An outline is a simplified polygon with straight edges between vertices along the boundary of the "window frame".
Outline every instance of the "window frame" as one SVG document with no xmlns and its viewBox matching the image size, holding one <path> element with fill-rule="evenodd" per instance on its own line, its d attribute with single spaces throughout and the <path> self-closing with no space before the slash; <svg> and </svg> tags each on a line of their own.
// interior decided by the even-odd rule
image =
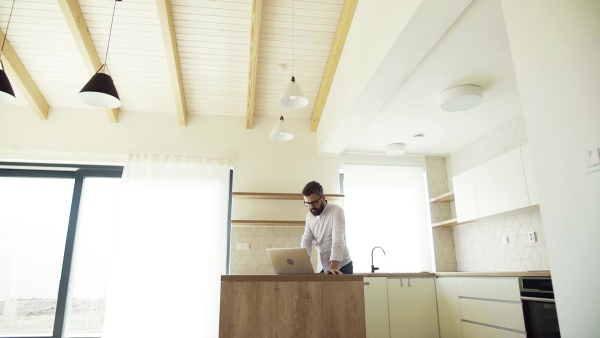
<svg viewBox="0 0 600 338">
<path fill-rule="evenodd" d="M 52 336 L 37 336 L 33 337 L 23 336 L 19 336 L 19 338 L 40 338 L 44 337 L 61 338 L 65 327 L 65 319 L 69 285 L 71 272 L 79 212 L 84 179 L 91 177 L 114 178 L 122 178 L 123 166 L 109 166 L 64 164 L 30 163 L 0 162 L 0 177 L 19 177 L 42 178 L 70 178 L 74 179 L 74 184 L 69 218 L 67 229 L 63 259 L 61 271 L 54 323 Z M 95 338 L 88 335 L 84 338 Z"/>
</svg>

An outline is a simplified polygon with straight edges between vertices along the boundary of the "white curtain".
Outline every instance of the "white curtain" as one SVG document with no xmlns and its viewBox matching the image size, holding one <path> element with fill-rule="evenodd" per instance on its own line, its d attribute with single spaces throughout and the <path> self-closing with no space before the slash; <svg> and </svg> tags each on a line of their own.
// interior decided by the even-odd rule
<svg viewBox="0 0 600 338">
<path fill-rule="evenodd" d="M 424 167 L 360 165 L 345 164 L 344 169 L 344 207 L 346 218 L 346 236 L 355 272 L 371 272 L 371 252 L 376 245 L 385 249 L 385 256 L 379 248 L 373 252 L 375 266 L 381 268 L 376 272 L 409 272 L 432 271 L 431 238 L 431 231 L 428 220 L 428 205 Z"/>
<path fill-rule="evenodd" d="M 218 337 L 220 276 L 226 273 L 226 259 L 229 180 L 229 160 L 222 158 L 207 158 L 188 156 L 134 154 L 129 156 L 123 172 L 122 185 L 111 270 L 108 283 L 104 330 L 103 338 L 162 337 Z"/>
</svg>

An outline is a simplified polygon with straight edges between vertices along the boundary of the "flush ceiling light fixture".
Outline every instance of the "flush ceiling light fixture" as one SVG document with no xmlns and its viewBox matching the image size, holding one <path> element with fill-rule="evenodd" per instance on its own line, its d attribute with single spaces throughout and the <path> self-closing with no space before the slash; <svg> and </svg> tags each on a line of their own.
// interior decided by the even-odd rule
<svg viewBox="0 0 600 338">
<path fill-rule="evenodd" d="M 0 104 L 12 104 L 16 102 L 16 98 L 13 89 L 9 80 L 5 72 L 3 63 L 1 59 L 6 40 L 14 6 L 14 1 L 13 1 L 7 24 L 6 30 L 3 41 L 2 46 L 0 50 L 0 67 L 1 65 L 0 74 Z"/>
<path fill-rule="evenodd" d="M 296 109 L 305 107 L 308 103 L 308 100 L 300 87 L 296 82 L 294 74 L 295 74 L 294 69 L 295 62 L 294 49 L 294 0 L 292 0 L 292 74 L 291 81 L 286 87 L 279 99 L 279 103 L 282 107 Z"/>
<path fill-rule="evenodd" d="M 285 141 L 293 139 L 293 135 L 287 126 L 284 122 L 284 118 L 282 114 L 270 134 L 270 139 L 277 141 Z M 278 69 L 280 72 L 280 90 L 282 86 L 282 72 L 288 67 L 284 64 L 279 64 Z"/>
<path fill-rule="evenodd" d="M 107 47 L 104 62 L 92 77 L 81 90 L 78 96 L 80 101 L 94 107 L 103 108 L 117 108 L 121 106 L 121 102 L 112 78 L 111 77 L 106 63 L 108 54 L 116 5 L 116 3 L 122 0 L 115 0 L 109 33 Z M 104 68 L 109 74 L 99 72 Z"/>
<path fill-rule="evenodd" d="M 405 145 L 402 143 L 393 143 L 386 146 L 386 155 L 391 156 L 399 156 L 405 154 Z"/>
<path fill-rule="evenodd" d="M 477 106 L 483 102 L 482 87 L 468 84 L 470 85 L 463 85 L 450 88 L 440 93 L 440 102 L 442 110 L 454 112 L 468 110 Z"/>
</svg>

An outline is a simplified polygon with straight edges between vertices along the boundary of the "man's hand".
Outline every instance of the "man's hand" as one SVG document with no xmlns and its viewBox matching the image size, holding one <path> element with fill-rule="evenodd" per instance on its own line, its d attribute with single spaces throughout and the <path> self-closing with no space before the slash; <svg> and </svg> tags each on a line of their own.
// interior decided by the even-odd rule
<svg viewBox="0 0 600 338">
<path fill-rule="evenodd" d="M 330 261 L 330 265 L 329 270 L 328 268 L 325 272 L 325 274 L 344 275 L 343 274 L 339 269 L 340 262 L 338 261 Z"/>
</svg>

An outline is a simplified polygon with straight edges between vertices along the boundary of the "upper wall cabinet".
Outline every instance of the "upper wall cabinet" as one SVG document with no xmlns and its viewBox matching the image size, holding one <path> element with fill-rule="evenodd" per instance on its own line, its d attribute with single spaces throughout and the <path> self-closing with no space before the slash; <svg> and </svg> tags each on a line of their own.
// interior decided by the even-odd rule
<svg viewBox="0 0 600 338">
<path fill-rule="evenodd" d="M 453 177 L 454 190 L 455 194 L 457 219 L 459 223 L 515 210 L 538 204 L 537 189 L 533 173 L 529 146 L 527 145 L 522 148 L 518 148 L 485 163 L 461 174 Z"/>
<path fill-rule="evenodd" d="M 453 177 L 453 181 L 455 200 L 457 220 L 458 223 L 474 220 L 474 219 L 478 218 L 478 213 L 477 204 L 473 174 L 473 170 L 471 169 Z"/>
<path fill-rule="evenodd" d="M 521 147 L 521 152 L 526 181 L 528 190 L 529 198 L 530 205 L 535 205 L 539 204 L 537 186 L 533 169 L 533 164 L 530 145 L 528 144 Z"/>
<path fill-rule="evenodd" d="M 515 149 L 505 154 L 495 158 L 473 169 L 473 174 L 477 200 L 477 206 L 479 217 L 483 217 L 492 215 L 529 206 L 529 200 L 520 149 Z"/>
</svg>

